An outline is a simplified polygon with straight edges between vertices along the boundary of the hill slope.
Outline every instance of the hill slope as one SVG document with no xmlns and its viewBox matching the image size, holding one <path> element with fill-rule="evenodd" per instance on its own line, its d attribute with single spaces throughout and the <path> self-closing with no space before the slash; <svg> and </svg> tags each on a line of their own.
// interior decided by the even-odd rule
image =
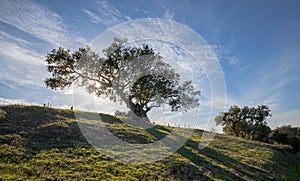
<svg viewBox="0 0 300 181">
<path fill-rule="evenodd" d="M 115 161 L 96 151 L 83 137 L 77 124 L 72 111 L 30 106 L 5 106 L 0 108 L 7 112 L 6 118 L 0 121 L 0 180 L 28 179 L 33 180 L 63 180 L 68 179 L 85 180 L 97 180 L 101 179 L 112 180 L 295 180 L 299 179 L 299 156 L 286 152 L 283 148 L 224 135 L 218 134 L 208 147 L 201 150 L 197 149 L 198 143 L 201 137 L 202 131 L 196 130 L 184 146 L 172 155 L 162 160 L 151 163 L 139 165 L 135 164 L 123 164 Z M 133 143 L 149 143 L 161 138 L 173 129 L 169 127 L 156 126 L 148 130 L 144 130 L 127 126 L 114 117 L 107 115 L 101 115 L 108 129 L 120 138 Z M 92 119 L 97 113 L 90 113 L 88 119 Z"/>
</svg>

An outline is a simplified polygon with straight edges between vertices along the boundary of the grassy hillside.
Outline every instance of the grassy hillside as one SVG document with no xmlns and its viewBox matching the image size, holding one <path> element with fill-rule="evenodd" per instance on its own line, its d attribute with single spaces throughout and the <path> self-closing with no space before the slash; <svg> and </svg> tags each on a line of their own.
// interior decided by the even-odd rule
<svg viewBox="0 0 300 181">
<path fill-rule="evenodd" d="M 109 180 L 295 180 L 299 179 L 299 156 L 285 151 L 287 147 L 281 147 L 218 134 L 207 148 L 200 150 L 196 148 L 201 137 L 202 131 L 196 129 L 184 146 L 172 155 L 162 160 L 147 164 L 123 164 L 115 161 L 96 151 L 85 139 L 81 133 L 73 114 L 70 110 L 64 110 L 30 106 L 5 106 L 0 108 L 7 112 L 6 118 L 0 121 L 0 180 L 47 180 L 64 180 L 68 179 L 83 180 L 98 180 L 102 179 Z M 108 129 L 120 138 L 129 142 L 140 143 L 148 143 L 164 137 L 173 128 L 161 126 L 156 126 L 148 130 L 129 127 L 110 115 L 101 115 Z M 91 112 L 86 119 L 93 119 L 97 114 Z"/>
</svg>

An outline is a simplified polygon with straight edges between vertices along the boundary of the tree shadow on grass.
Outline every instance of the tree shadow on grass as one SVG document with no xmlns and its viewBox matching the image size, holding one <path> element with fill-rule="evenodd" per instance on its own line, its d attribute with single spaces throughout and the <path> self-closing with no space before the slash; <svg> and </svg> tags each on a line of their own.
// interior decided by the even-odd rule
<svg viewBox="0 0 300 181">
<path fill-rule="evenodd" d="M 280 148 L 280 146 L 276 148 L 275 146 L 271 147 L 270 145 L 270 148 L 272 152 L 272 157 L 269 159 L 274 163 L 276 163 L 276 165 L 272 165 L 273 168 L 271 172 L 272 176 L 273 179 L 274 177 L 274 180 L 300 180 L 300 153 L 295 153 L 290 150 L 286 150 L 286 148 Z M 266 167 L 270 167 L 270 165 L 263 165 Z"/>
<path fill-rule="evenodd" d="M 57 148 L 58 149 L 70 148 L 79 147 L 91 147 L 85 139 L 79 128 L 77 122 L 73 122 L 63 126 L 52 125 L 40 128 L 39 128 L 35 131 L 30 132 L 26 135 L 23 136 L 27 139 L 25 144 L 28 149 L 29 152 L 34 152 L 38 153 L 42 150 L 48 150 Z"/>
<path fill-rule="evenodd" d="M 75 119 L 81 119 L 101 121 L 104 123 L 113 124 L 121 123 L 121 121 L 112 116 L 103 114 L 76 111 L 76 114 L 71 110 L 54 109 L 52 108 L 37 106 L 28 106 L 16 105 L 14 106 L 5 106 L 1 108 L 7 112 L 6 118 L 0 120 L 0 134 L 1 136 L 0 143 L 18 147 L 23 146 L 28 154 L 37 153 L 44 149 L 53 149 L 57 148 L 59 149 L 71 147 L 90 147 L 89 143 L 85 139 Z"/>
<path fill-rule="evenodd" d="M 268 180 L 265 176 L 260 174 L 264 172 L 261 170 L 247 165 L 227 156 L 221 153 L 207 147 L 203 149 L 199 150 L 198 147 L 198 143 L 194 141 L 190 140 L 188 140 L 185 146 L 184 146 L 179 150 L 177 152 L 194 163 L 203 166 L 204 168 L 208 168 L 212 170 L 213 170 L 213 174 L 215 178 L 228 180 L 240 180 L 260 178 L 264 177 L 266 178 L 263 179 Z M 213 165 L 211 161 L 209 161 L 205 160 L 205 157 L 212 159 L 215 163 Z M 197 153 L 192 152 L 191 149 L 193 150 L 197 150 Z M 225 169 L 222 167 L 227 167 L 227 169 Z M 204 157 L 199 156 L 199 155 L 203 155 Z"/>
<path fill-rule="evenodd" d="M 147 132 L 153 136 L 157 139 L 159 140 L 162 139 L 168 135 L 172 131 L 170 127 L 170 129 L 168 129 L 165 127 L 158 125 L 156 125 L 150 128 L 146 129 L 146 133 Z"/>
<path fill-rule="evenodd" d="M 113 116 L 102 114 L 77 111 L 75 113 L 70 110 L 64 110 L 32 106 L 13 107 L 15 108 L 7 107 L 9 113 L 6 119 L 2 122 L 0 122 L 0 135 L 18 135 L 19 139 L 21 136 L 22 144 L 27 150 L 28 154 L 41 152 L 41 150 L 60 149 L 78 147 L 91 147 L 91 146 L 83 135 L 81 128 L 84 127 L 90 127 L 89 121 L 96 122 L 107 126 L 106 128 L 116 136 L 121 139 L 128 142 L 135 143 L 146 144 L 150 142 L 146 135 L 140 134 L 138 128 L 132 128 L 123 124 L 123 122 Z M 158 125 L 146 130 L 146 131 L 158 139 L 165 137 L 170 130 Z M 0 140 L 0 144 L 11 144 L 16 141 L 14 137 L 8 139 L 6 138 Z M 77 121 L 80 121 L 80 127 Z M 15 114 L 17 110 L 18 114 Z"/>
</svg>

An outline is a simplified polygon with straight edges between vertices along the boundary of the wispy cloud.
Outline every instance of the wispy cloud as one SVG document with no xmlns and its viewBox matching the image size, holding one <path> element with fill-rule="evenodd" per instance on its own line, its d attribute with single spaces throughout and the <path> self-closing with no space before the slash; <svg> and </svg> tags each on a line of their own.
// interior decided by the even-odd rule
<svg viewBox="0 0 300 181">
<path fill-rule="evenodd" d="M 295 126 L 300 127 L 300 120 L 299 116 L 300 108 L 296 108 L 288 111 L 284 111 L 278 112 L 279 113 L 273 115 L 273 116 L 269 122 L 270 126 L 273 128 L 275 128 L 282 125 L 282 124 L 287 125 L 291 125 Z"/>
<path fill-rule="evenodd" d="M 143 19 L 141 20 L 133 21 L 128 24 L 119 26 L 112 30 L 113 34 L 118 37 L 125 37 L 130 40 L 135 41 L 143 39 L 146 41 L 148 40 L 146 39 L 159 41 L 164 42 L 167 44 L 172 44 L 185 49 L 190 54 L 194 57 L 202 57 L 197 60 L 207 74 L 217 74 L 222 73 L 218 64 L 219 62 L 214 60 L 218 59 L 217 58 L 211 49 L 202 38 L 191 30 L 184 26 L 181 26 L 173 21 L 166 20 L 152 19 Z M 163 47 L 164 46 L 160 46 L 160 52 Z M 173 54 L 167 53 L 171 55 Z"/>
<path fill-rule="evenodd" d="M 14 83 L 16 83 L 19 85 L 31 87 L 31 86 L 40 87 L 44 87 L 44 83 L 43 82 L 46 75 L 44 70 L 43 67 L 37 65 L 33 65 L 21 63 L 18 63 L 14 62 L 15 63 L 14 65 L 10 64 L 9 65 L 5 65 L 5 68 L 0 68 L 0 80 L 3 85 L 6 81 L 6 84 L 10 85 Z M 6 61 L 3 63 L 7 63 Z M 1 62 L 1 66 L 3 66 L 2 64 Z"/>
<path fill-rule="evenodd" d="M 233 55 L 229 49 L 222 45 L 211 45 L 210 47 L 212 48 L 214 52 L 217 56 L 220 61 L 225 61 L 229 63 L 230 64 L 231 64 L 235 65 L 239 63 L 240 61 L 237 57 Z"/>
<path fill-rule="evenodd" d="M 1 54 L 8 57 L 25 62 L 29 64 L 42 65 L 44 65 L 42 61 L 43 57 L 43 56 L 36 52 L 30 49 L 23 47 L 25 46 L 23 45 L 28 43 L 24 40 L 22 40 L 16 39 L 22 44 L 15 43 L 10 41 L 6 39 L 2 36 L 0 35 L 1 46 L 0 47 L 0 54 Z"/>
<path fill-rule="evenodd" d="M 77 42 L 82 45 L 85 40 L 84 38 L 75 36 L 74 34 L 70 33 L 67 26 L 59 15 L 31 1 L 2 1 L 0 8 L 0 21 L 5 23 L 17 30 L 16 32 L 23 32 L 20 34 L 12 33 L 15 31 L 0 31 L 0 40 L 1 44 L 0 49 L 1 64 L 0 71 L 0 76 L 1 82 L 14 83 L 27 87 L 44 87 L 43 80 L 46 76 L 44 60 L 44 54 L 39 52 L 36 48 L 37 45 L 42 45 L 46 42 L 52 46 L 65 46 L 69 48 L 77 47 Z M 42 40 L 37 43 L 36 40 Z"/>
<path fill-rule="evenodd" d="M 69 47 L 73 45 L 76 40 L 70 33 L 67 28 L 63 20 L 58 14 L 47 9 L 31 1 L 25 1 L 2 1 L 0 8 L 0 21 L 1 21 L 17 28 L 31 35 L 51 44 L 55 46 L 67 46 Z"/>
<path fill-rule="evenodd" d="M 1 44 L 0 49 L 1 64 L 0 73 L 1 81 L 11 81 L 16 82 L 20 85 L 41 85 L 42 79 L 45 75 L 44 70 L 45 65 L 43 61 L 43 56 L 29 47 L 32 45 L 27 41 L 23 39 L 19 38 L 7 33 L 0 31 L 0 40 Z"/>
<path fill-rule="evenodd" d="M 172 20 L 173 20 L 175 15 L 174 14 L 172 11 L 167 9 L 167 11 L 166 9 L 163 16 L 165 19 Z"/>
<path fill-rule="evenodd" d="M 41 105 L 35 102 L 29 102 L 24 99 L 8 99 L 0 97 L 0 105 L 10 105 L 17 104 L 32 105 Z"/>
<path fill-rule="evenodd" d="M 132 19 L 128 16 L 122 14 L 116 7 L 109 3 L 105 1 L 95 1 L 96 7 L 97 8 L 92 10 L 90 9 L 83 9 L 83 11 L 89 18 L 90 16 L 90 20 L 92 23 L 108 25 L 112 25 L 123 22 L 123 21 L 127 20 L 131 20 Z"/>
<path fill-rule="evenodd" d="M 13 42 L 19 44 L 21 44 L 19 43 L 27 45 L 30 43 L 25 40 L 14 36 L 0 30 L 0 38 L 2 42 L 4 39 L 7 39 L 11 41 L 9 42 Z"/>
<path fill-rule="evenodd" d="M 111 20 L 106 18 L 103 18 L 97 15 L 89 10 L 85 10 L 87 9 L 83 10 L 83 12 L 87 14 L 90 18 L 90 21 L 94 23 L 99 23 L 107 25 L 109 25 L 115 23 Z"/>
</svg>

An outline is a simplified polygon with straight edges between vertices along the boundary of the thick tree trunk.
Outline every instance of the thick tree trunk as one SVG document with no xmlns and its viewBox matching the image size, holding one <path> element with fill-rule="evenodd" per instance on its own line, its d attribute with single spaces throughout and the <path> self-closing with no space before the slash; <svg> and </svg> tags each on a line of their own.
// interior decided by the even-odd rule
<svg viewBox="0 0 300 181">
<path fill-rule="evenodd" d="M 147 112 L 142 108 L 144 107 L 138 104 L 135 104 L 131 101 L 129 101 L 131 111 L 134 115 L 133 114 L 134 118 L 135 119 L 142 120 L 148 122 L 150 122 L 149 117 L 148 119 Z"/>
</svg>

